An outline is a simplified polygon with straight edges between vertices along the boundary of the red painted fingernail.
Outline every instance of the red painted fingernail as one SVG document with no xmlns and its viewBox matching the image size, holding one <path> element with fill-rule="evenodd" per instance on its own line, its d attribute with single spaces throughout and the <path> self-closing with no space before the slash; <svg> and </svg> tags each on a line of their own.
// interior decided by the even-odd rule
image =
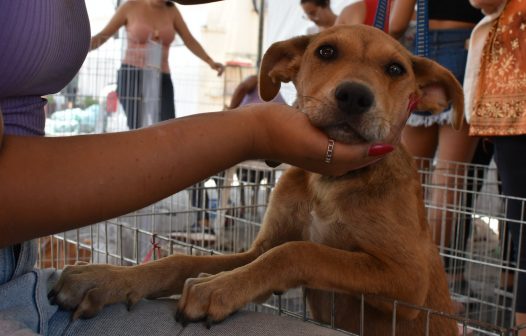
<svg viewBox="0 0 526 336">
<path fill-rule="evenodd" d="M 384 155 L 394 150 L 394 148 L 392 145 L 386 144 L 375 144 L 370 147 L 368 152 L 368 156 L 379 156 Z"/>
</svg>

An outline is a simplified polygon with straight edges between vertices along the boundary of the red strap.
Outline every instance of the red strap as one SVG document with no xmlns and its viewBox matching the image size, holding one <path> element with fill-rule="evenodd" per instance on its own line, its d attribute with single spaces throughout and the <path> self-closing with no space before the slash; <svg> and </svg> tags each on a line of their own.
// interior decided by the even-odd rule
<svg viewBox="0 0 526 336">
<path fill-rule="evenodd" d="M 153 260 L 157 260 L 160 257 L 161 253 L 161 249 L 159 243 L 155 242 L 155 236 L 153 236 L 151 242 L 152 246 L 150 250 L 149 250 L 147 254 L 142 261 L 142 263 L 146 263 L 152 260 L 152 256 L 153 258 Z"/>
</svg>

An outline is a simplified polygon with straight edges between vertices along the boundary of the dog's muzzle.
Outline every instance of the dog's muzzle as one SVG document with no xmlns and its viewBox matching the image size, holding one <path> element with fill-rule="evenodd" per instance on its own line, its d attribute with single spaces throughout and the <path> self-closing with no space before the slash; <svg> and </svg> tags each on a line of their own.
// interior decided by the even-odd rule
<svg viewBox="0 0 526 336">
<path fill-rule="evenodd" d="M 346 81 L 337 86 L 334 93 L 335 98 L 338 108 L 343 112 L 349 115 L 359 115 L 364 113 L 370 109 L 374 103 L 374 95 L 368 87 L 360 83 Z"/>
</svg>

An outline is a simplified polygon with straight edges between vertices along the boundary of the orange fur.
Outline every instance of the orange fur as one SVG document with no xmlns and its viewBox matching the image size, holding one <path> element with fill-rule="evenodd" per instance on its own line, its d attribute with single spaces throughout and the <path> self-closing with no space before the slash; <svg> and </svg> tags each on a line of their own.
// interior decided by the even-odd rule
<svg viewBox="0 0 526 336">
<path fill-rule="evenodd" d="M 155 297 L 182 292 L 178 316 L 191 321 L 206 318 L 219 322 L 249 302 L 266 296 L 273 292 L 300 286 L 307 287 L 308 302 L 316 319 L 330 322 L 331 291 L 335 292 L 336 327 L 358 332 L 360 323 L 360 294 L 366 294 L 364 335 L 390 335 L 392 325 L 393 299 L 447 313 L 453 312 L 444 271 L 437 249 L 432 240 L 426 219 L 420 182 L 412 158 L 400 145 L 395 151 L 377 163 L 341 177 L 326 177 L 292 167 L 282 176 L 272 195 L 262 227 L 249 252 L 220 256 L 193 256 L 175 255 L 147 264 L 129 268 L 104 265 L 68 267 L 53 292 L 61 306 L 75 309 L 74 317 L 93 315 L 106 304 L 122 301 L 132 304 L 142 297 Z M 419 99 L 419 108 L 436 109 L 451 100 L 457 115 L 462 115 L 462 91 L 459 84 L 446 69 L 431 61 L 411 55 L 397 42 L 379 30 L 360 25 L 334 27 L 315 36 L 301 37 L 277 43 L 270 47 L 263 60 L 260 75 L 261 96 L 268 101 L 278 92 L 281 81 L 293 81 L 298 91 L 297 107 L 308 115 L 312 123 L 340 142 L 352 143 L 397 141 L 408 114 L 408 102 L 415 94 Z M 396 335 L 424 335 L 427 315 L 419 310 L 398 306 L 397 311 Z M 372 101 L 358 103 L 365 110 L 360 113 L 342 108 L 336 89 L 349 82 L 372 95 Z M 439 316 L 430 316 L 429 335 L 457 335 L 456 322 Z M 328 46 L 337 52 L 328 59 L 320 58 L 320 50 Z M 435 90 L 433 94 L 425 94 L 430 87 Z M 202 272 L 214 275 L 198 277 Z M 400 67 L 404 69 L 403 74 L 397 74 Z"/>
</svg>

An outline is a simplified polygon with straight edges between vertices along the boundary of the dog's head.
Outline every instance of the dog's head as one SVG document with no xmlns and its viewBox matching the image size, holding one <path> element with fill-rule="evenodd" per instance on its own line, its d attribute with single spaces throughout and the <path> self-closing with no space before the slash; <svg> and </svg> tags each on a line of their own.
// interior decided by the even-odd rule
<svg viewBox="0 0 526 336">
<path fill-rule="evenodd" d="M 264 55 L 259 74 L 259 86 L 261 98 L 267 101 L 272 99 L 279 91 L 281 82 L 293 81 L 298 93 L 296 104 L 309 118 L 313 124 L 323 130 L 332 138 L 345 143 L 378 142 L 397 142 L 408 116 L 412 110 L 440 112 L 452 103 L 453 109 L 453 127 L 460 128 L 463 118 L 463 97 L 461 85 L 448 70 L 431 60 L 413 55 L 394 39 L 378 29 L 362 25 L 337 26 L 316 35 L 298 37 L 273 44 Z"/>
</svg>

